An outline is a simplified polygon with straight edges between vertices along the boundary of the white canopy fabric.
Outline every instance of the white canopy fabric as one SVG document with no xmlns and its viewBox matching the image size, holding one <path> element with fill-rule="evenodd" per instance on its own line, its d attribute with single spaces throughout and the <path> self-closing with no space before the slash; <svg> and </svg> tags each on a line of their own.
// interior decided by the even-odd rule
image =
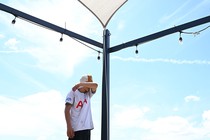
<svg viewBox="0 0 210 140">
<path fill-rule="evenodd" d="M 104 28 L 106 28 L 106 26 L 111 18 L 114 14 L 124 3 L 128 1 L 129 0 L 77 0 L 80 2 L 94 14 L 98 19 L 101 23 Z"/>
</svg>

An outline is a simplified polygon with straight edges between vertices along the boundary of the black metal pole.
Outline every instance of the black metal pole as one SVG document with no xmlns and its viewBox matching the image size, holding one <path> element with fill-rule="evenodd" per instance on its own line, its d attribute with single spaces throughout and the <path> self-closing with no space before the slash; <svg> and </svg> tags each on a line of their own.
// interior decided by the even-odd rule
<svg viewBox="0 0 210 140">
<path fill-rule="evenodd" d="M 102 110 L 101 131 L 101 140 L 109 140 L 110 138 L 110 130 L 109 113 L 109 81 L 110 79 L 109 68 L 110 70 L 109 65 L 110 65 L 109 52 L 108 52 L 110 44 L 110 34 L 109 30 L 105 29 L 104 28 L 103 37 L 103 67 L 102 84 Z"/>
</svg>

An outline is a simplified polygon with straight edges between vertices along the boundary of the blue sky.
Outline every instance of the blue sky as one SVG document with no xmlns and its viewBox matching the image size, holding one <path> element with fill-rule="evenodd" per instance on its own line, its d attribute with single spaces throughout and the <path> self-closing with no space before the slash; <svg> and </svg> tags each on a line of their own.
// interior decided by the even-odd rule
<svg viewBox="0 0 210 140">
<path fill-rule="evenodd" d="M 209 102 L 210 98 L 210 49 L 209 45 L 210 27 L 197 35 L 182 34 L 183 42 L 179 44 L 179 32 L 138 46 L 139 54 L 135 54 L 135 47 L 130 47 L 114 53 L 110 54 L 110 139 L 133 140 L 209 140 L 210 136 L 210 106 Z M 64 103 L 66 95 L 75 83 L 79 82 L 80 77 L 85 74 L 92 74 L 94 79 L 99 85 L 97 93 L 92 100 L 92 108 L 95 128 L 92 132 L 92 140 L 96 140 L 100 139 L 101 127 L 101 92 L 102 70 L 102 60 L 97 60 L 98 53 L 75 41 L 67 36 L 63 35 L 63 42 L 59 42 L 60 34 L 35 25 L 18 18 L 16 20 L 16 24 L 11 24 L 14 16 L 0 10 L 0 87 L 0 139 L 9 140 L 47 140 L 66 139 L 66 126 L 64 116 Z M 210 0 L 204 0 L 168 1 L 164 0 L 158 1 L 147 0 L 141 1 L 133 1 L 129 0 L 112 18 L 107 27 L 111 33 L 110 40 L 110 45 L 113 46 L 185 23 L 191 21 L 210 15 Z M 38 0 L 34 1 L 26 0 L 19 1 L 9 0 L 1 0 L 1 3 L 45 20 L 62 27 L 66 27 L 69 30 L 78 33 L 95 40 L 102 42 L 103 29 L 99 21 L 83 6 L 78 1 L 56 0 Z M 209 23 L 186 30 L 186 32 L 196 32 L 209 26 Z"/>
</svg>

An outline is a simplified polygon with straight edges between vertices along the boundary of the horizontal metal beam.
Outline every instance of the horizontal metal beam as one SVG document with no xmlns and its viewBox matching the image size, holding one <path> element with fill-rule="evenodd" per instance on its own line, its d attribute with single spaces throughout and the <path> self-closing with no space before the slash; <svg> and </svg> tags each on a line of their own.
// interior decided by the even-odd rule
<svg viewBox="0 0 210 140">
<path fill-rule="evenodd" d="M 171 28 L 155 33 L 141 38 L 130 41 L 126 43 L 121 44 L 110 48 L 109 51 L 109 53 L 115 52 L 125 48 L 134 46 L 148 42 L 165 36 L 168 35 L 172 34 L 176 32 L 180 32 L 189 28 L 190 28 L 203 24 L 210 22 L 210 16 L 209 16 L 193 21 Z"/>
<path fill-rule="evenodd" d="M 108 54 L 109 53 L 110 53 L 118 51 L 125 48 L 135 46 L 141 44 L 146 43 L 153 40 L 178 32 L 197 26 L 210 22 L 210 16 L 209 16 L 193 21 L 177 26 L 161 31 L 150 35 L 146 36 L 130 41 L 126 43 L 120 44 L 109 48 Z M 48 22 L 32 16 L 28 14 L 22 12 L 8 6 L 4 5 L 0 3 L 0 10 L 2 10 L 11 14 L 12 14 L 17 17 L 22 18 L 28 21 L 32 22 L 49 29 L 53 30 L 62 34 L 65 34 L 69 36 L 85 42 L 100 48 L 103 48 L 103 44 L 99 42 L 93 40 L 65 29 L 55 25 Z"/>
<path fill-rule="evenodd" d="M 0 4 L 0 10 L 4 11 L 8 13 L 12 14 L 16 17 L 21 18 L 27 21 L 37 24 L 41 26 L 52 30 L 60 33 L 63 34 L 67 35 L 73 38 L 75 38 L 81 41 L 83 41 L 90 44 L 100 48 L 103 48 L 103 44 L 99 42 L 93 40 L 78 34 L 68 30 L 64 28 L 58 27 L 60 26 L 55 25 L 43 20 L 30 15 L 15 9 L 5 5 L 1 3 Z"/>
</svg>

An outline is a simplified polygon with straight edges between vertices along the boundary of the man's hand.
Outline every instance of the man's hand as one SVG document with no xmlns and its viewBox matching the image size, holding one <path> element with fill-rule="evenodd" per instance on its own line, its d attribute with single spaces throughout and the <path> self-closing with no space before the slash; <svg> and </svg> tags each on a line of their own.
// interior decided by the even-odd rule
<svg viewBox="0 0 210 140">
<path fill-rule="evenodd" d="M 70 138 L 74 138 L 75 134 L 74 135 L 74 130 L 71 128 L 67 128 L 67 136 Z"/>
<path fill-rule="evenodd" d="M 74 92 L 78 89 L 80 85 L 78 84 L 76 84 L 72 89 Z"/>
</svg>

